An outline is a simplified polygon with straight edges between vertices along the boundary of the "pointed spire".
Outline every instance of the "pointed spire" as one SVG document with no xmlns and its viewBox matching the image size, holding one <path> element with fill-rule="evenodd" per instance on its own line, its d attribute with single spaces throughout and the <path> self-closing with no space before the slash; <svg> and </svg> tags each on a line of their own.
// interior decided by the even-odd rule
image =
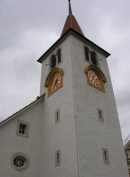
<svg viewBox="0 0 130 177">
<path fill-rule="evenodd" d="M 70 1 L 72 0 L 68 0 L 69 2 L 69 15 L 73 15 L 72 14 L 71 2 Z"/>
<path fill-rule="evenodd" d="M 65 34 L 69 29 L 73 29 L 74 30 L 80 34 L 84 36 L 84 35 L 75 17 L 72 13 L 71 2 L 70 1 L 72 0 L 68 0 L 69 2 L 69 14 L 64 25 L 61 36 Z"/>
</svg>

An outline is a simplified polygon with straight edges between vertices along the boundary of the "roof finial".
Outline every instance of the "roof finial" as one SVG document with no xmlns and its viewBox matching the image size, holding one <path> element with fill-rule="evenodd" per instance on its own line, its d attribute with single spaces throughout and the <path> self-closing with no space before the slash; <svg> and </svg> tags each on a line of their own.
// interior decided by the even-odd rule
<svg viewBox="0 0 130 177">
<path fill-rule="evenodd" d="M 69 15 L 72 15 L 72 10 L 70 1 L 72 0 L 68 0 L 69 2 Z"/>
</svg>

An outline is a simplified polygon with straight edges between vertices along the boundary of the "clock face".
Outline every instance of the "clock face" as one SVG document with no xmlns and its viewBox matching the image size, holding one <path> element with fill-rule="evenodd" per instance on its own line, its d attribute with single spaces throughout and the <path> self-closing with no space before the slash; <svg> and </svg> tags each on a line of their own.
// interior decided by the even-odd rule
<svg viewBox="0 0 130 177">
<path fill-rule="evenodd" d="M 58 73 L 54 74 L 54 76 L 52 77 L 52 81 L 50 87 L 50 94 L 54 93 L 56 91 L 60 88 L 62 87 L 62 77 L 60 73 Z"/>
<path fill-rule="evenodd" d="M 103 83 L 99 76 L 97 75 L 95 71 L 91 70 L 89 70 L 88 73 L 88 81 L 90 85 L 98 89 L 99 90 L 104 91 L 104 88 Z"/>
</svg>

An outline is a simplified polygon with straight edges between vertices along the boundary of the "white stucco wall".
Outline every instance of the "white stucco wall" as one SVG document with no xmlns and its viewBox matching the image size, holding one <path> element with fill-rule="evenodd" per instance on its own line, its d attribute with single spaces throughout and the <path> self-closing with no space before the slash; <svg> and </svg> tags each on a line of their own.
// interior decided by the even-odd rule
<svg viewBox="0 0 130 177">
<path fill-rule="evenodd" d="M 63 88 L 62 88 L 53 94 L 49 97 L 46 96 L 44 105 L 43 110 L 44 123 L 43 124 L 43 134 L 44 138 L 43 147 L 44 160 L 43 171 L 43 176 L 52 177 L 69 177 L 78 177 L 77 155 L 76 136 L 75 125 L 74 106 L 73 87 L 72 72 L 71 49 L 71 37 L 68 37 L 65 41 L 56 48 L 52 53 L 56 53 L 54 52 L 59 48 L 61 49 L 62 61 L 57 67 L 61 67 L 62 68 L 64 72 L 63 81 Z M 45 92 L 45 90 L 47 94 L 47 89 L 43 87 L 46 78 L 50 71 L 49 69 L 47 73 L 46 64 L 47 63 L 49 63 L 50 55 L 47 59 L 43 61 L 42 66 L 41 93 Z M 55 151 L 57 151 L 58 150 L 62 151 L 61 152 L 61 166 L 55 167 Z M 60 122 L 57 124 L 55 124 L 55 111 L 57 110 L 60 109 Z"/>
<path fill-rule="evenodd" d="M 107 83 L 105 85 L 105 94 L 88 85 L 86 75 L 84 71 L 89 64 L 85 60 L 83 48 L 85 44 L 81 41 L 72 35 L 71 35 L 58 46 L 52 52 L 42 63 L 41 84 L 40 95 L 46 93 L 45 99 L 30 107 L 0 127 L 0 176 L 3 177 L 87 177 L 127 177 L 127 168 L 125 158 L 118 117 L 111 83 L 107 63 L 105 58 L 101 53 L 97 52 L 100 59 L 100 67 L 107 79 Z M 57 67 L 61 67 L 64 71 L 63 82 L 63 87 L 49 97 L 47 94 L 47 88 L 44 87 L 45 80 L 50 71 L 49 63 L 51 54 L 56 52 L 59 47 L 61 49 L 62 61 Z M 10 160 L 12 155 L 17 152 L 23 152 L 30 158 L 30 166 L 25 170 L 21 171 L 17 171 L 12 168 Z M 29 122 L 29 138 L 18 136 L 16 132 L 17 128 L 17 120 L 20 120 Z M 103 164 L 102 148 L 108 148 L 109 152 L 110 164 Z M 60 150 L 61 154 L 61 165 L 57 167 L 55 165 L 55 151 Z M 103 109 L 104 122 L 98 121 L 97 108 Z M 60 109 L 60 122 L 55 125 L 55 111 Z M 91 46 L 88 46 L 90 50 L 92 50 Z"/>
<path fill-rule="evenodd" d="M 35 176 L 39 177 L 43 177 L 42 172 L 41 174 L 42 168 L 42 148 L 43 150 L 42 143 L 42 136 L 43 132 L 41 124 L 43 120 L 42 113 L 42 109 L 41 107 L 44 101 L 40 101 L 40 102 L 32 106 L 23 112 L 16 116 L 11 120 L 5 123 L 4 125 L 0 126 L 0 176 L 3 177 L 35 177 Z M 30 161 L 30 165 L 29 166 L 26 170 L 18 171 L 13 169 L 11 165 L 11 156 L 15 153 L 19 152 L 17 153 L 21 152 L 25 154 L 29 157 Z M 17 121 L 19 120 L 29 122 L 29 137 L 26 137 L 18 136 L 16 132 L 17 132 Z"/>
<path fill-rule="evenodd" d="M 90 50 L 94 50 L 97 54 L 99 61 L 100 68 L 106 76 L 107 81 L 105 85 L 105 93 L 99 91 L 92 87 L 87 84 L 87 77 L 83 70 L 90 64 L 84 60 L 84 54 L 83 47 L 85 44 L 76 38 L 72 36 L 72 52 L 74 87 L 75 106 L 76 118 L 76 125 L 78 149 L 79 174 L 80 177 L 84 177 L 88 176 L 93 177 L 93 176 L 102 177 L 124 177 L 128 176 L 127 168 L 122 139 L 119 122 L 116 107 L 109 73 L 106 59 L 102 54 L 88 46 Z M 109 152 L 109 156 L 110 162 L 109 164 L 104 164 L 102 152 L 102 148 L 108 148 Z M 104 122 L 99 121 L 98 118 L 97 108 L 103 109 Z"/>
</svg>

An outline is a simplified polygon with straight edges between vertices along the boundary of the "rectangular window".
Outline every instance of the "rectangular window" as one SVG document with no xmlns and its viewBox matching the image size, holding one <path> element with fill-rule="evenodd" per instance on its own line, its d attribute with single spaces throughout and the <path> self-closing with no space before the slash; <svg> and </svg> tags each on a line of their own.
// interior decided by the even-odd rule
<svg viewBox="0 0 130 177">
<path fill-rule="evenodd" d="M 29 123 L 21 120 L 18 120 L 17 125 L 17 135 L 27 137 L 29 134 Z"/>
<path fill-rule="evenodd" d="M 61 154 L 60 150 L 59 150 L 55 152 L 55 166 L 60 166 L 61 164 Z"/>
<path fill-rule="evenodd" d="M 55 112 L 55 123 L 58 124 L 56 123 L 60 122 L 60 109 L 56 111 Z"/>
<path fill-rule="evenodd" d="M 104 121 L 103 113 L 102 109 L 97 108 L 99 109 L 97 109 L 98 113 L 98 117 L 99 121 Z"/>
<path fill-rule="evenodd" d="M 102 150 L 103 156 L 103 160 L 105 164 L 109 164 L 109 153 L 107 148 L 103 148 Z"/>
<path fill-rule="evenodd" d="M 26 124 L 20 123 L 19 126 L 19 133 L 24 134 L 26 133 L 27 125 Z"/>
</svg>

